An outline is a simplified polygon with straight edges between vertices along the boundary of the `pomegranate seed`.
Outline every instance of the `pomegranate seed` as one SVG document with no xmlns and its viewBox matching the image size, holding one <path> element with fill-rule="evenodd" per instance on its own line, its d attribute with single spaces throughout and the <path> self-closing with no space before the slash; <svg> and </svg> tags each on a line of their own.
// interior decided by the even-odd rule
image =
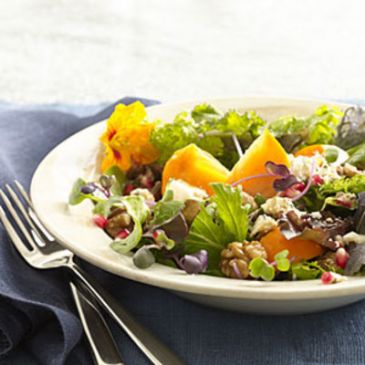
<svg viewBox="0 0 365 365">
<path fill-rule="evenodd" d="M 322 284 L 327 285 L 333 283 L 334 281 L 333 273 L 329 272 L 324 272 L 321 277 Z"/>
<path fill-rule="evenodd" d="M 135 188 L 133 184 L 126 184 L 124 188 L 123 195 L 129 195 Z"/>
<path fill-rule="evenodd" d="M 104 217 L 100 215 L 96 215 L 98 216 L 94 216 L 93 219 L 94 224 L 98 226 L 100 228 L 104 229 L 106 226 L 108 222 L 108 220 Z"/>
<path fill-rule="evenodd" d="M 119 238 L 123 239 L 129 236 L 130 232 L 126 229 L 123 229 L 118 233 L 117 238 Z"/>
<path fill-rule="evenodd" d="M 333 272 L 324 272 L 321 277 L 322 284 L 324 284 L 325 285 L 338 283 L 346 280 L 347 278 L 337 273 Z"/>
<path fill-rule="evenodd" d="M 295 197 L 298 193 L 298 192 L 302 192 L 305 188 L 306 186 L 303 182 L 299 182 L 288 188 L 281 194 L 281 196 L 291 198 Z"/>
<path fill-rule="evenodd" d="M 294 185 L 293 186 L 294 189 L 300 192 L 301 192 L 306 188 L 306 184 L 304 182 L 301 182 L 297 183 Z"/>
<path fill-rule="evenodd" d="M 148 180 L 146 186 L 148 189 L 152 189 L 154 187 L 154 183 L 153 180 L 149 179 Z"/>
<path fill-rule="evenodd" d="M 349 258 L 349 254 L 348 253 L 345 249 L 341 247 L 342 248 L 337 249 L 336 254 L 336 264 L 340 267 L 344 269 L 346 266 L 347 262 Z"/>
<path fill-rule="evenodd" d="M 336 204 L 337 204 L 346 208 L 352 208 L 353 204 L 350 200 L 345 200 L 338 199 L 336 200 Z"/>
<path fill-rule="evenodd" d="M 143 176 L 140 181 L 141 185 L 146 188 L 149 189 L 151 189 L 152 188 L 154 184 L 151 178 L 147 177 L 148 176 Z"/>
<path fill-rule="evenodd" d="M 317 174 L 313 176 L 312 181 L 313 185 L 322 185 L 324 183 L 324 179 L 319 175 Z"/>
<path fill-rule="evenodd" d="M 153 236 L 154 240 L 157 240 L 160 234 L 160 231 L 159 230 L 155 230 L 153 233 Z"/>
</svg>

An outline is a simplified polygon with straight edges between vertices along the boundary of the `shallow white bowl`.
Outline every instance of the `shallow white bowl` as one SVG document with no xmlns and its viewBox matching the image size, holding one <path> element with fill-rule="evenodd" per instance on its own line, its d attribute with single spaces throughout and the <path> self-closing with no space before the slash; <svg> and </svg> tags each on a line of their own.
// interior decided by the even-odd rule
<svg viewBox="0 0 365 365">
<path fill-rule="evenodd" d="M 105 122 L 100 122 L 70 137 L 49 153 L 39 166 L 34 175 L 31 186 L 31 195 L 37 212 L 46 226 L 63 244 L 77 255 L 95 265 L 112 273 L 147 284 L 168 289 L 183 297 L 211 306 L 243 312 L 274 314 L 290 314 L 316 312 L 349 304 L 365 298 L 365 278 L 349 278 L 344 282 L 333 285 L 323 286 L 319 280 L 291 282 L 266 282 L 237 280 L 200 275 L 190 276 L 179 270 L 157 264 L 146 270 L 139 269 L 134 266 L 130 256 L 116 253 L 109 246 L 111 239 L 92 223 L 91 203 L 85 202 L 76 207 L 68 206 L 67 201 L 72 184 L 79 176 L 91 180 L 98 172 L 96 167 L 100 162 L 95 160 L 100 150 L 99 137 L 105 127 Z M 311 114 L 324 101 L 315 101 L 260 97 L 244 97 L 238 98 L 204 100 L 155 106 L 148 108 L 148 115 L 150 119 L 160 118 L 164 120 L 170 120 L 179 112 L 190 109 L 199 102 L 208 102 L 224 111 L 233 108 L 243 110 L 256 110 L 265 118 L 270 120 L 282 115 L 295 114 L 299 116 Z"/>
</svg>

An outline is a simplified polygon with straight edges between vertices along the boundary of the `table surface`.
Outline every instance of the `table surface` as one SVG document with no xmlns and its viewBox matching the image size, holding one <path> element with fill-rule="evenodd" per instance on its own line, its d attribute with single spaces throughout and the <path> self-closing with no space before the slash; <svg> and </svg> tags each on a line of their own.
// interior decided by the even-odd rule
<svg viewBox="0 0 365 365">
<path fill-rule="evenodd" d="M 122 0 L 56 0 L 14 0 L 0 2 L 0 100 L 29 103 L 55 102 L 90 103 L 113 100 L 125 95 L 135 95 L 168 101 L 199 97 L 256 94 L 330 98 L 365 98 L 364 2 L 355 0 L 308 0 L 304 1 L 278 0 L 245 1 L 235 0 Z"/>
</svg>

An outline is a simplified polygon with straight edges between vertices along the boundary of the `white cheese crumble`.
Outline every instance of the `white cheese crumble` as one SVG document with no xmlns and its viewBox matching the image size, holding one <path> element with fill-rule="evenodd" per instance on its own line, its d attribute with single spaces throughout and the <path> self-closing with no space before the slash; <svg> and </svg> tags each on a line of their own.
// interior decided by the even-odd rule
<svg viewBox="0 0 365 365">
<path fill-rule="evenodd" d="M 274 197 L 269 199 L 263 204 L 261 206 L 265 213 L 275 218 L 279 218 L 284 214 L 288 212 L 293 210 L 297 212 L 299 212 L 295 207 L 291 199 L 284 197 L 280 197 L 276 196 Z"/>
<path fill-rule="evenodd" d="M 271 217 L 267 215 L 260 215 L 256 220 L 254 224 L 251 233 L 252 236 L 258 235 L 256 234 L 260 233 L 267 233 L 277 227 L 278 225 L 277 221 Z"/>
<path fill-rule="evenodd" d="M 170 179 L 167 185 L 166 190 L 171 190 L 173 193 L 173 199 L 179 201 L 184 202 L 189 199 L 196 200 L 202 200 L 207 198 L 208 196 L 207 192 L 204 190 L 193 186 L 189 184 L 182 180 Z"/>
<path fill-rule="evenodd" d="M 136 188 L 138 189 L 134 189 L 131 193 L 131 195 L 141 196 L 145 201 L 150 202 L 154 202 L 155 200 L 155 199 L 152 193 L 147 189 L 141 188 Z"/>
<path fill-rule="evenodd" d="M 319 165 L 320 164 L 324 162 L 320 161 L 323 159 L 320 155 L 316 155 L 312 157 L 304 156 L 299 156 L 289 155 L 290 167 L 292 174 L 296 176 L 299 180 L 304 181 L 308 179 L 310 175 L 312 166 L 312 165 L 315 158 L 315 170 L 317 170 Z"/>
<path fill-rule="evenodd" d="M 365 235 L 356 234 L 358 233 L 352 231 L 343 236 L 343 242 L 346 244 L 352 243 L 361 244 L 365 244 Z"/>
<path fill-rule="evenodd" d="M 310 216 L 314 219 L 320 219 L 322 218 L 322 214 L 321 213 L 317 211 L 318 212 L 314 212 L 310 213 Z"/>
<path fill-rule="evenodd" d="M 337 167 L 336 166 L 332 164 L 328 164 L 326 161 L 325 164 L 319 167 L 318 174 L 323 178 L 324 182 L 329 182 L 337 179 L 340 178 L 340 177 L 337 171 Z"/>
<path fill-rule="evenodd" d="M 316 153 L 313 157 L 303 156 L 299 156 L 289 155 L 290 165 L 290 169 L 293 175 L 295 175 L 299 180 L 304 181 L 308 179 L 310 175 L 313 163 L 314 165 L 314 169 L 313 173 L 322 177 L 325 182 L 328 182 L 339 178 L 339 175 L 337 171 L 337 165 L 332 163 L 330 165 L 321 154 Z"/>
</svg>

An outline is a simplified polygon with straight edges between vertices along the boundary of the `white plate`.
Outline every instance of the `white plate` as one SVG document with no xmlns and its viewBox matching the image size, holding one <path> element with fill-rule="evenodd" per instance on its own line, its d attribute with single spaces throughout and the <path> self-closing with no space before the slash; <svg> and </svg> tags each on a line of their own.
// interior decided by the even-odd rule
<svg viewBox="0 0 365 365">
<path fill-rule="evenodd" d="M 91 203 L 85 202 L 76 207 L 68 207 L 67 200 L 72 184 L 79 177 L 90 179 L 97 174 L 95 157 L 100 149 L 100 144 L 98 139 L 105 127 L 104 121 L 83 130 L 69 138 L 58 146 L 42 161 L 34 175 L 31 187 L 31 195 L 37 212 L 46 226 L 65 246 L 84 259 L 95 265 L 112 273 L 147 284 L 169 289 L 182 296 L 207 305 L 244 312 L 280 314 L 309 313 L 342 306 L 365 298 L 365 278 L 349 278 L 344 282 L 333 285 L 323 286 L 319 280 L 291 282 L 266 282 L 237 280 L 200 275 L 192 276 L 173 268 L 157 264 L 146 270 L 139 269 L 134 266 L 130 256 L 116 253 L 109 247 L 110 239 L 103 231 L 92 224 Z M 272 119 L 285 114 L 309 115 L 324 101 L 316 101 L 255 97 L 243 97 L 239 98 L 204 100 L 223 110 L 234 108 L 242 110 L 255 109 L 265 118 Z M 154 106 L 148 109 L 149 118 L 156 119 L 171 120 L 176 113 L 190 109 L 202 100 L 197 101 Z"/>
</svg>

